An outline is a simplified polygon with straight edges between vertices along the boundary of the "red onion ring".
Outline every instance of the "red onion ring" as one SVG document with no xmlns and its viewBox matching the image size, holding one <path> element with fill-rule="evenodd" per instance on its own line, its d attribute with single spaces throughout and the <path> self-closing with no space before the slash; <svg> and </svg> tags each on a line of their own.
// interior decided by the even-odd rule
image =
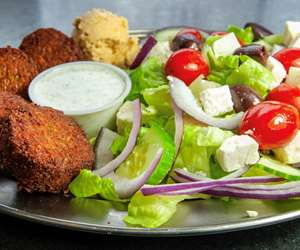
<svg viewBox="0 0 300 250">
<path fill-rule="evenodd" d="M 133 101 L 133 123 L 131 131 L 126 145 L 122 152 L 117 157 L 107 164 L 101 168 L 93 172 L 97 174 L 102 177 L 114 171 L 128 156 L 132 151 L 136 143 L 141 123 L 141 107 L 139 99 L 137 99 Z"/>
<path fill-rule="evenodd" d="M 147 39 L 132 63 L 129 68 L 132 69 L 134 69 L 138 67 L 143 61 L 147 56 L 151 50 L 155 45 L 157 42 L 157 40 L 153 37 L 155 36 L 150 35 Z"/>
</svg>

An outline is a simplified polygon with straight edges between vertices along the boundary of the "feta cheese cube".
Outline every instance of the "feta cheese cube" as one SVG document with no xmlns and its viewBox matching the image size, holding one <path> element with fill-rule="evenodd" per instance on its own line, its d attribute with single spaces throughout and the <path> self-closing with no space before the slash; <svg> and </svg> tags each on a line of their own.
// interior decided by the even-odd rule
<svg viewBox="0 0 300 250">
<path fill-rule="evenodd" d="M 229 172 L 239 169 L 247 165 L 254 164 L 259 160 L 259 151 L 258 153 L 259 145 L 254 139 L 247 135 L 236 135 L 226 139 L 216 153 L 216 158 L 218 162 L 224 171 Z"/>
<path fill-rule="evenodd" d="M 300 35 L 299 35 L 294 39 L 293 39 L 289 46 L 291 48 L 300 48 Z"/>
<path fill-rule="evenodd" d="M 200 100 L 204 110 L 208 115 L 213 116 L 217 116 L 225 114 L 232 111 L 233 109 L 233 102 L 231 96 L 230 90 L 228 85 L 225 85 L 225 86 L 213 88 L 209 88 L 204 90 L 200 93 Z"/>
<path fill-rule="evenodd" d="M 237 49 L 241 47 L 239 42 L 234 33 L 230 33 L 226 35 L 225 35 L 213 43 L 212 46 L 214 53 L 217 56 L 215 57 L 230 55 Z"/>
<path fill-rule="evenodd" d="M 288 164 L 292 164 L 300 162 L 300 131 L 298 131 L 294 139 L 287 145 L 281 148 L 271 150 L 274 152 L 276 158 L 282 162 Z"/>
<path fill-rule="evenodd" d="M 290 67 L 289 70 L 286 80 L 286 83 L 300 87 L 300 68 L 298 67 Z"/>
<path fill-rule="evenodd" d="M 273 86 L 274 87 L 278 86 L 283 80 L 286 76 L 286 74 L 287 74 L 285 69 L 281 62 L 274 58 L 275 57 L 269 56 L 266 63 L 266 67 L 271 71 L 275 79 L 275 82 Z"/>
<path fill-rule="evenodd" d="M 284 36 L 284 44 L 288 46 L 300 33 L 300 22 L 291 21 L 287 21 L 285 25 Z"/>
</svg>

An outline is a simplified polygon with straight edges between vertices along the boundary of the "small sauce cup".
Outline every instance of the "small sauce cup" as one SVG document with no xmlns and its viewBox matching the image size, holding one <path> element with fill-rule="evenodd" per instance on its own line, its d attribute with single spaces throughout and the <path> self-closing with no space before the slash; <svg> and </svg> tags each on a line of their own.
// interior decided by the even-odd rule
<svg viewBox="0 0 300 250">
<path fill-rule="evenodd" d="M 29 87 L 29 97 L 35 103 L 41 106 L 47 106 L 62 111 L 65 115 L 70 116 L 83 128 L 88 138 L 92 138 L 97 135 L 101 127 L 114 128 L 116 112 L 122 104 L 124 100 L 129 93 L 131 88 L 131 81 L 127 73 L 118 67 L 108 64 L 90 61 L 80 61 L 76 62 L 67 63 L 56 66 L 44 71 L 34 78 Z"/>
</svg>

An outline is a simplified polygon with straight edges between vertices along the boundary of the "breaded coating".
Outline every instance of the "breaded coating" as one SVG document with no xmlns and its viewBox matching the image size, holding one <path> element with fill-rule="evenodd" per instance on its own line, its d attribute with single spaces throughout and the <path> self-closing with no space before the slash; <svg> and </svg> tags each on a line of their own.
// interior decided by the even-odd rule
<svg viewBox="0 0 300 250">
<path fill-rule="evenodd" d="M 0 91 L 4 91 L 9 92 L 16 94 L 21 95 L 25 98 L 28 98 L 27 90 L 29 85 L 31 81 L 38 73 L 36 65 L 30 57 L 22 51 L 15 48 L 8 47 L 6 48 L 0 48 Z"/>
<path fill-rule="evenodd" d="M 7 150 L 10 154 L 9 169 L 18 182 L 18 186 L 20 190 L 25 190 L 28 192 L 40 192 L 59 193 L 67 190 L 68 185 L 75 176 L 79 174 L 80 170 L 84 168 L 91 169 L 94 161 L 94 153 L 82 130 L 71 118 L 64 116 L 63 113 L 50 108 L 44 108 L 31 104 L 23 108 L 11 110 L 7 120 L 2 126 L 4 129 L 1 137 L 6 138 L 7 144 L 6 143 Z"/>
<path fill-rule="evenodd" d="M 8 118 L 12 110 L 19 109 L 24 109 L 30 104 L 21 97 L 7 92 L 0 92 L 0 170 L 2 173 L 9 174 L 10 172 L 9 166 L 10 158 L 10 152 L 8 152 L 7 142 L 8 138 L 8 129 L 7 124 Z"/>
<path fill-rule="evenodd" d="M 68 62 L 83 60 L 86 59 L 80 47 L 76 45 L 72 38 L 68 37 L 62 32 L 52 28 L 41 28 L 26 36 L 21 43 L 20 48 L 23 51 L 28 55 L 33 58 L 34 62 L 37 64 L 39 72 L 54 66 L 57 65 Z"/>
</svg>

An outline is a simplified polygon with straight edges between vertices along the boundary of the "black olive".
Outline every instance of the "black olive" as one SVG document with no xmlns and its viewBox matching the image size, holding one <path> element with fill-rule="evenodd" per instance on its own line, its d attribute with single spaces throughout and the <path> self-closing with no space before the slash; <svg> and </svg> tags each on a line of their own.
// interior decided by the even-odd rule
<svg viewBox="0 0 300 250">
<path fill-rule="evenodd" d="M 203 41 L 197 39 L 194 35 L 187 33 L 182 33 L 181 35 L 180 31 L 174 38 L 171 42 L 170 46 L 171 50 L 175 52 L 176 51 L 185 48 L 191 48 L 197 50 L 201 50 L 203 43 Z"/>
<path fill-rule="evenodd" d="M 230 86 L 230 90 L 232 98 L 232 100 L 234 104 L 234 110 L 237 112 L 245 111 L 262 101 L 260 97 L 258 96 L 254 90 L 247 86 L 242 84 L 236 84 L 238 85 Z"/>
<path fill-rule="evenodd" d="M 234 55 L 247 55 L 259 62 L 265 65 L 268 57 L 268 54 L 264 46 L 263 45 L 255 44 L 248 44 L 250 45 L 245 45 L 239 48 L 234 51 Z"/>
<path fill-rule="evenodd" d="M 254 35 L 254 39 L 255 41 L 260 39 L 266 36 L 271 35 L 274 33 L 272 32 L 263 26 L 259 24 L 255 23 L 253 23 L 249 22 L 251 23 L 246 23 L 244 27 L 246 28 L 248 27 L 252 27 L 252 30 Z"/>
</svg>

